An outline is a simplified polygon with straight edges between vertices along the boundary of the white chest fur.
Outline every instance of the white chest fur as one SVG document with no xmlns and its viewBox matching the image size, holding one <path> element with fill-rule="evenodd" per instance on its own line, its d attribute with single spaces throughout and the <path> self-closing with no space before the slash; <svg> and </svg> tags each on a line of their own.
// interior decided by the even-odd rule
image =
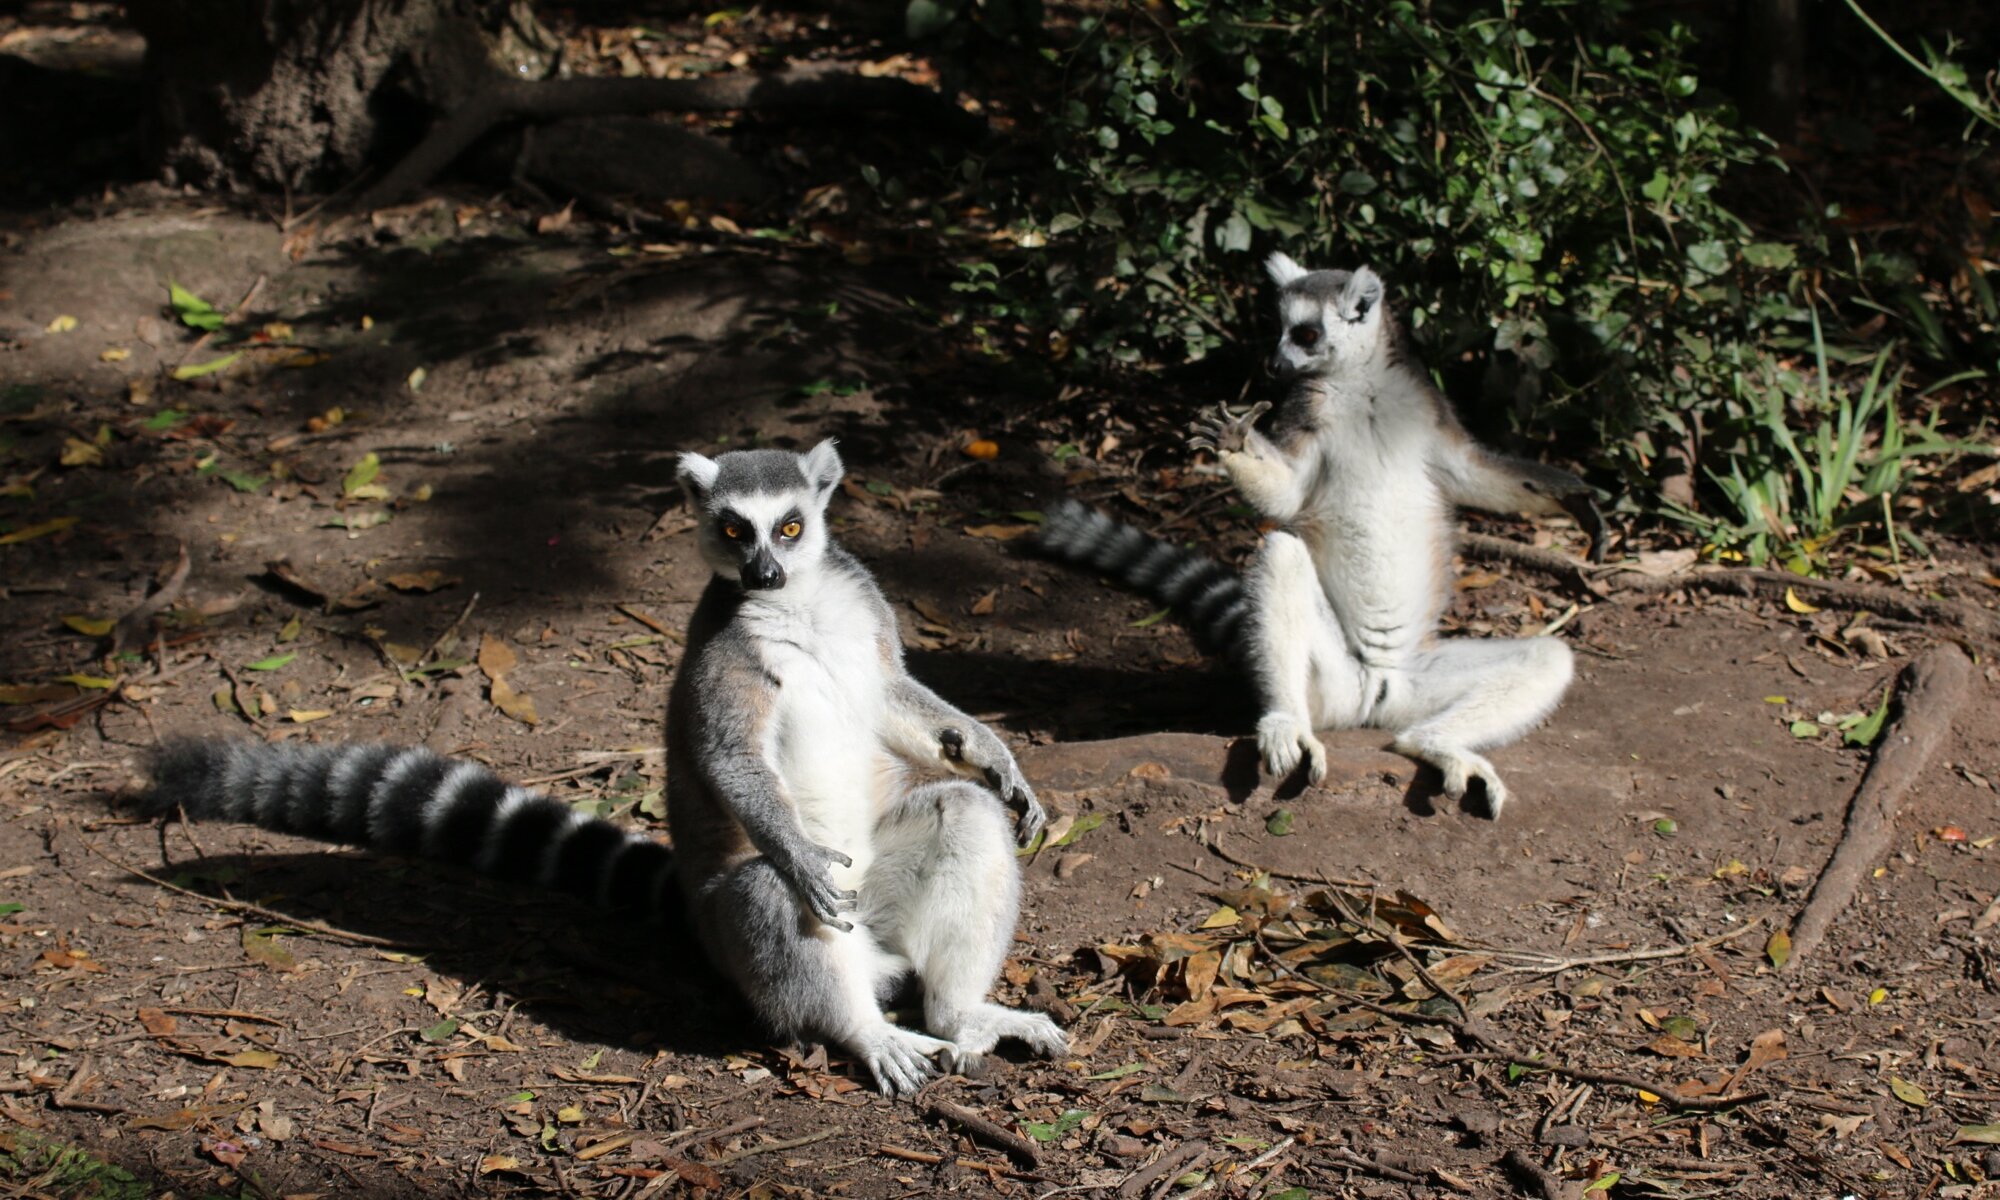
<svg viewBox="0 0 2000 1200">
<path fill-rule="evenodd" d="M 855 866 L 835 876 L 864 873 L 870 853 L 870 838 L 894 763 L 883 747 L 882 734 L 890 675 L 879 649 L 879 613 L 853 582 L 834 576 L 811 581 L 797 580 L 779 593 L 747 600 L 743 617 L 756 639 L 763 666 L 778 683 L 774 708 L 766 727 L 765 756 L 793 804 L 808 838 L 853 856 Z"/>
<path fill-rule="evenodd" d="M 1428 425 L 1428 410 L 1390 385 L 1363 392 L 1329 391 L 1321 407 L 1320 468 L 1304 511 L 1314 516 L 1308 539 L 1328 599 L 1358 657 L 1378 667 L 1400 666 L 1430 633 L 1443 600 L 1450 508 L 1427 468 L 1430 441 L 1437 435 Z"/>
</svg>

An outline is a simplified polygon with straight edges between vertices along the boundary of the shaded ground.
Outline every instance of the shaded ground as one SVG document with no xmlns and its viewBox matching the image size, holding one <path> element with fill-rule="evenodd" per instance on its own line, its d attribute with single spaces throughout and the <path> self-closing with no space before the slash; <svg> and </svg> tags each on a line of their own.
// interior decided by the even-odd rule
<svg viewBox="0 0 2000 1200">
<path fill-rule="evenodd" d="M 1178 462 L 1160 412 L 1114 400 L 1083 443 L 933 348 L 916 273 L 797 248 L 646 251 L 584 235 L 524 236 L 509 213 L 428 206 L 288 256 L 269 224 L 169 200 L 46 228 L 17 224 L 0 264 L 10 349 L 0 359 L 7 632 L 0 681 L 23 686 L 82 676 L 12 707 L 0 778 L 5 1152 L 69 1143 L 182 1194 L 918 1195 L 951 1192 L 1155 1194 L 1189 1167 L 1227 1194 L 1420 1196 L 1516 1190 L 1499 1164 L 1508 1149 L 1620 1195 L 1965 1195 L 1998 1165 L 1958 1130 L 2000 1120 L 1993 934 L 2000 742 L 1992 674 L 1907 807 L 1902 845 L 1815 962 L 1778 977 L 1762 951 L 1830 851 L 1864 754 L 1789 726 L 1872 709 L 1923 632 L 1892 630 L 1884 659 L 1839 640 L 1833 616 L 1740 601 L 1588 604 L 1563 624 L 1584 665 L 1568 702 L 1541 732 L 1494 756 L 1520 798 L 1497 825 L 1438 801 L 1434 783 L 1368 733 L 1340 735 L 1330 786 L 1278 801 L 1245 770 L 1242 696 L 1143 602 L 1010 553 L 1017 517 L 1060 489 L 1184 514 L 1183 535 L 1240 545 L 1248 534 L 1211 483 L 1144 466 Z M 641 822 L 659 789 L 659 707 L 701 574 L 669 484 L 672 451 L 841 436 L 855 479 L 836 509 L 841 536 L 884 577 L 922 675 L 1011 732 L 1046 800 L 1085 832 L 1032 860 L 1020 945 L 1001 989 L 1069 1022 L 1076 1053 L 930 1091 L 1043 1139 L 1033 1168 L 856 1087 L 851 1063 L 767 1045 L 674 932 L 610 926 L 559 901 L 223 825 L 159 833 L 104 806 L 163 732 L 423 740 Z M 1241 864 L 1403 889 L 1441 914 L 1429 937 L 1512 1044 L 1566 1065 L 1717 1085 L 1774 1029 L 1785 1053 L 1741 1078 L 1762 1102 L 1678 1117 L 1626 1087 L 1436 1058 L 1449 1032 L 1277 987 L 1215 1012 L 1175 1015 L 1184 980 L 1149 991 L 1097 949 L 1195 929 L 1253 877 Z M 1516 634 L 1564 614 L 1568 598 L 1475 565 L 1452 613 L 1472 633 Z M 272 335 L 227 369 L 178 383 L 160 370 L 216 358 L 161 307 L 170 278 Z M 90 633 L 138 604 L 184 546 L 190 563 L 153 650 Z M 469 658 L 483 638 L 506 643 L 539 725 L 503 716 Z M 1988 567 L 1961 555 L 1930 573 L 1929 588 L 1981 600 Z M 291 923 L 168 890 L 137 872 L 281 912 Z M 1731 933 L 1747 936 L 1662 960 L 1619 956 Z M 1001 445 L 991 464 L 959 453 L 975 433 Z"/>
</svg>

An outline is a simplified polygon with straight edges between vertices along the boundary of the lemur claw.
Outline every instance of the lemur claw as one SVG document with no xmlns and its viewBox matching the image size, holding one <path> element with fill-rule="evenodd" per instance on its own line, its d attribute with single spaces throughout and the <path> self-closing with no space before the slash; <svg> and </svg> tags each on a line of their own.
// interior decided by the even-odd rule
<svg viewBox="0 0 2000 1200">
<path fill-rule="evenodd" d="M 1218 456 L 1243 451 L 1257 420 L 1272 408 L 1270 401 L 1259 401 L 1239 411 L 1224 403 L 1206 411 L 1188 426 L 1192 435 L 1187 444 L 1192 450 L 1206 450 Z"/>
</svg>

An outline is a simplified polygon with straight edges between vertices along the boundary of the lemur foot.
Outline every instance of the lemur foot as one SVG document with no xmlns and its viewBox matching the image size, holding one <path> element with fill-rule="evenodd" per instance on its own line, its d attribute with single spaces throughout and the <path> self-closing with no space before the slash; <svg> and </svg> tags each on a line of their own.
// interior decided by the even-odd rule
<svg viewBox="0 0 2000 1200">
<path fill-rule="evenodd" d="M 1463 801 L 1473 783 L 1478 783 L 1483 791 L 1489 818 L 1498 819 L 1509 797 L 1509 792 L 1493 765 L 1481 755 L 1465 750 L 1451 750 L 1400 742 L 1396 744 L 1396 750 L 1437 766 L 1443 777 L 1443 789 L 1447 797 L 1455 801 Z"/>
<path fill-rule="evenodd" d="M 952 1043 L 885 1023 L 880 1030 L 868 1036 L 854 1048 L 881 1092 L 892 1097 L 910 1096 L 938 1072 L 932 1056 L 953 1050 Z"/>
<path fill-rule="evenodd" d="M 1314 784 L 1321 782 L 1327 774 L 1327 759 L 1324 745 L 1311 729 L 1286 713 L 1268 713 L 1260 720 L 1257 729 L 1258 746 L 1266 767 L 1273 775 L 1281 779 L 1289 776 L 1303 759 L 1307 761 L 1309 781 Z"/>
<path fill-rule="evenodd" d="M 1191 450 L 1208 450 L 1219 457 L 1243 451 L 1248 444 L 1249 435 L 1258 419 L 1273 406 L 1267 401 L 1260 401 L 1243 410 L 1235 410 L 1225 404 L 1203 411 L 1189 426 L 1190 437 L 1187 444 Z"/>
<path fill-rule="evenodd" d="M 957 1023 L 956 1028 L 948 1030 L 950 1045 L 943 1053 L 944 1066 L 952 1073 L 973 1076 L 983 1069 L 985 1056 L 992 1051 L 1000 1040 L 1009 1039 L 1021 1042 L 1033 1053 L 1043 1057 L 1053 1057 L 1068 1052 L 1068 1037 L 1058 1025 L 1046 1015 L 1021 1011 L 991 1004 L 981 1004 Z"/>
</svg>

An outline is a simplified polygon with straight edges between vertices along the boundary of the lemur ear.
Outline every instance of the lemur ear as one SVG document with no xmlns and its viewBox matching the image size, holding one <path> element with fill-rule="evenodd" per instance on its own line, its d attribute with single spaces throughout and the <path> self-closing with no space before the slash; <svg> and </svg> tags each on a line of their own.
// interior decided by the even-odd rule
<svg viewBox="0 0 2000 1200">
<path fill-rule="evenodd" d="M 1357 269 L 1349 280 L 1342 295 L 1340 308 L 1348 321 L 1358 323 L 1366 319 L 1369 314 L 1379 308 L 1384 296 L 1385 286 L 1381 278 L 1370 268 L 1364 266 Z"/>
<path fill-rule="evenodd" d="M 1270 254 L 1265 261 L 1266 272 L 1273 282 L 1283 287 L 1305 276 L 1308 272 L 1288 256 L 1281 251 Z"/>
<path fill-rule="evenodd" d="M 823 501 L 839 483 L 844 475 L 844 467 L 837 451 L 835 439 L 828 438 L 815 445 L 812 449 L 800 457 L 800 466 L 808 481 L 819 495 Z"/>
<path fill-rule="evenodd" d="M 708 494 L 719 474 L 719 463 L 696 452 L 683 452 L 677 458 L 676 477 L 692 502 L 698 506 L 705 504 Z"/>
</svg>

